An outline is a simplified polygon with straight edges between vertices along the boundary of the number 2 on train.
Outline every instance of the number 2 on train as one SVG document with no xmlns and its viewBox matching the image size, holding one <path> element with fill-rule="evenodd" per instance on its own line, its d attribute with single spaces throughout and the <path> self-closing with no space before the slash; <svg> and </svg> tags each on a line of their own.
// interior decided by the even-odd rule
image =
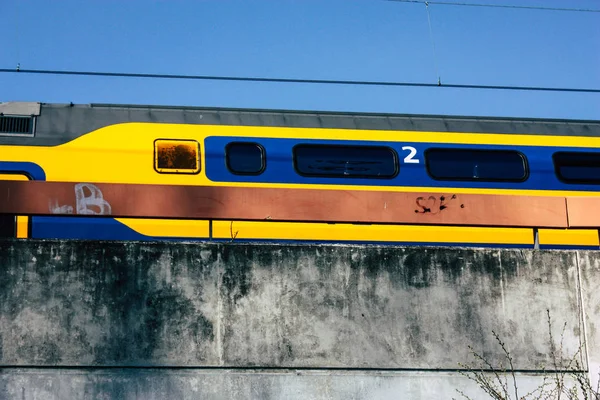
<svg viewBox="0 0 600 400">
<path fill-rule="evenodd" d="M 410 146 L 404 146 L 403 145 L 402 150 L 408 150 L 409 154 L 404 158 L 403 162 L 406 163 L 420 163 L 419 159 L 414 158 L 417 152 L 417 151 L 414 147 Z"/>
</svg>

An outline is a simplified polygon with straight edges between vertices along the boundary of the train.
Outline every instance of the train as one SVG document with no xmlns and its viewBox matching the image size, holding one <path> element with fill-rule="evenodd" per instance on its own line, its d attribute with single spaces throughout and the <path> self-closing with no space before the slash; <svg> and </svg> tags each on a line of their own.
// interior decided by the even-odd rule
<svg viewBox="0 0 600 400">
<path fill-rule="evenodd" d="M 146 185 L 173 185 L 252 188 L 381 191 L 474 194 L 517 196 L 598 196 L 600 192 L 600 121 L 369 113 L 358 113 L 105 104 L 63 104 L 28 102 L 0 102 L 0 180 L 32 180 L 52 182 L 91 182 Z M 367 224 L 303 221 L 249 221 L 241 220 L 173 218 L 107 218 L 0 214 L 0 238 L 162 241 L 216 241 L 320 243 L 372 243 L 388 245 L 511 247 L 522 248 L 600 248 L 598 229 L 569 229 L 499 226 L 468 226 L 421 224 Z"/>
</svg>

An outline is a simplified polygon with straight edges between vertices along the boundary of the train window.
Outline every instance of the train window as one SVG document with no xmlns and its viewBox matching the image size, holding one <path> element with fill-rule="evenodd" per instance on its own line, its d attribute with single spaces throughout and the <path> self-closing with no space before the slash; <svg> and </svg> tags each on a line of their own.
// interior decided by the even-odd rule
<svg viewBox="0 0 600 400">
<path fill-rule="evenodd" d="M 433 179 L 442 180 L 487 181 L 522 182 L 527 178 L 527 165 L 525 156 L 521 153 L 516 151 L 492 150 L 479 150 L 448 148 L 437 148 L 425 150 L 425 157 L 428 172 Z"/>
<path fill-rule="evenodd" d="M 296 145 L 293 150 L 296 171 L 303 176 L 323 177 L 372 178 L 394 178 L 398 173 L 398 162 L 397 153 L 389 147 L 375 146 L 337 145 Z"/>
<path fill-rule="evenodd" d="M 243 175 L 258 175 L 262 173 L 266 166 L 266 160 L 265 151 L 263 147 L 256 143 L 248 142 L 232 142 L 227 145 L 225 150 L 226 156 L 226 163 L 229 170 L 233 173 Z"/>
<path fill-rule="evenodd" d="M 200 172 L 200 147 L 198 142 L 194 140 L 167 140 L 159 139 L 154 142 L 155 146 L 155 153 L 154 160 L 155 170 L 160 173 L 166 173 L 195 174 Z"/>
<path fill-rule="evenodd" d="M 558 152 L 553 154 L 553 158 L 556 175 L 562 182 L 573 184 L 600 184 L 600 153 L 582 152 Z"/>
</svg>

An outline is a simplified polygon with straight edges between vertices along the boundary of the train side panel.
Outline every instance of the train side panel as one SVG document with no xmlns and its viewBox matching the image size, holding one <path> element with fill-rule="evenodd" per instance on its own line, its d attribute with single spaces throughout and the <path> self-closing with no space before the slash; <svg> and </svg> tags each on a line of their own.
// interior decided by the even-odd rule
<svg viewBox="0 0 600 400">
<path fill-rule="evenodd" d="M 14 145 L 0 146 L 0 180 L 9 175 L 52 181 L 215 186 L 291 187 L 330 190 L 378 190 L 459 193 L 598 196 L 598 186 L 587 184 L 567 184 L 558 179 L 552 166 L 552 155 L 559 151 L 600 151 L 600 137 L 573 137 L 515 134 L 390 131 L 244 126 L 196 125 L 156 123 L 123 123 L 103 127 L 56 146 Z M 42 217 L 18 217 L 15 224 L 15 236 L 20 237 L 136 240 L 195 240 L 353 242 L 397 244 L 492 245 L 502 247 L 532 247 L 535 243 L 534 229 L 434 226 L 368 225 L 231 221 L 201 221 L 179 220 Z M 387 147 L 396 154 L 398 172 L 393 177 L 381 179 L 313 176 L 302 176 L 293 158 L 294 148 L 300 145 Z M 444 149 L 519 151 L 527 158 L 528 177 L 521 182 L 444 181 L 433 179 L 427 168 L 426 151 L 431 148 Z M 232 143 L 255 143 L 265 151 L 265 167 L 258 173 L 248 174 L 233 173 L 228 165 L 227 148 Z M 569 247 L 598 248 L 597 230 L 539 230 L 539 245 L 554 248 Z M 197 168 L 171 168 L 168 161 L 162 161 L 157 153 L 161 143 L 167 145 L 175 140 L 197 146 Z"/>
</svg>

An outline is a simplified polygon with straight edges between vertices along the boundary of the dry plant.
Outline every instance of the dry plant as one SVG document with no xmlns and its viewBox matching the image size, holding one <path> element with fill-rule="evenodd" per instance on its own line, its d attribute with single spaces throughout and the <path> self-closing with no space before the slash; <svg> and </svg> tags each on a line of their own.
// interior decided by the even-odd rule
<svg viewBox="0 0 600 400">
<path fill-rule="evenodd" d="M 492 366 L 490 362 L 469 346 L 470 353 L 481 363 L 478 368 L 459 363 L 460 367 L 464 369 L 461 374 L 476 383 L 492 400 L 544 400 L 548 399 L 565 400 L 600 400 L 599 386 L 600 382 L 600 373 L 597 387 L 594 389 L 579 358 L 584 344 L 580 346 L 573 356 L 569 358 L 564 358 L 563 347 L 564 333 L 567 325 L 565 321 L 561 334 L 560 344 L 557 349 L 552 332 L 552 324 L 549 310 L 546 310 L 548 326 L 550 348 L 553 370 L 547 371 L 545 366 L 541 366 L 542 383 L 532 391 L 524 394 L 520 394 L 517 382 L 517 376 L 513 364 L 513 359 L 510 353 L 496 332 L 492 331 L 493 335 L 502 349 L 508 365 L 504 366 L 502 362 L 498 368 Z M 473 400 L 460 390 L 456 389 L 461 396 L 468 400 Z M 566 385 L 565 380 L 570 377 L 575 385 Z"/>
</svg>

